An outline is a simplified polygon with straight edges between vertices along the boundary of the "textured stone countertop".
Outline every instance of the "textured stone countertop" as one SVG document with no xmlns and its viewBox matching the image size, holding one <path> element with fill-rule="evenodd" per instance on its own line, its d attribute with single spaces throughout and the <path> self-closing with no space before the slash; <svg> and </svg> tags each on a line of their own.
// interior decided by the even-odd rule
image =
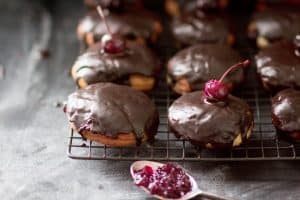
<svg viewBox="0 0 300 200">
<path fill-rule="evenodd" d="M 66 118 L 60 108 L 55 107 L 55 102 L 65 100 L 67 95 L 74 90 L 73 81 L 67 75 L 70 67 L 78 52 L 79 47 L 75 33 L 76 24 L 79 18 L 83 16 L 84 10 L 80 1 L 46 1 L 53 3 L 48 13 L 38 1 L 0 1 L 0 29 L 0 63 L 4 70 L 4 79 L 0 81 L 0 199 L 5 200 L 65 200 L 76 199 L 80 200 L 119 199 L 150 199 L 132 184 L 128 169 L 131 162 L 119 161 L 95 161 L 73 160 L 67 157 L 66 151 L 67 147 L 68 127 Z M 300 162 L 292 161 L 276 161 L 272 162 L 238 162 L 222 163 L 198 162 L 192 163 L 186 162 L 181 164 L 195 176 L 201 188 L 222 195 L 231 196 L 237 199 L 246 199 L 250 200 L 259 199 L 279 200 L 286 199 L 300 199 Z M 47 60 L 41 57 L 40 50 L 50 49 L 50 56 Z"/>
</svg>

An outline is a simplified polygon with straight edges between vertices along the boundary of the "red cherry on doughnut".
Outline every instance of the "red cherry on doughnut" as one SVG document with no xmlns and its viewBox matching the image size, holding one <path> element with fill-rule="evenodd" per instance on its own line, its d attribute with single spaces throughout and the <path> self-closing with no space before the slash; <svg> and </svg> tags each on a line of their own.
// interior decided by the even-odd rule
<svg viewBox="0 0 300 200">
<path fill-rule="evenodd" d="M 229 91 L 227 86 L 223 83 L 217 80 L 213 79 L 214 80 L 209 80 L 205 85 L 205 90 L 204 90 L 206 97 L 213 99 L 220 100 L 225 100 L 228 95 Z"/>
<path fill-rule="evenodd" d="M 219 101 L 225 101 L 229 93 L 229 90 L 227 86 L 223 82 L 224 78 L 232 71 L 237 68 L 242 66 L 243 67 L 247 67 L 249 64 L 249 60 L 245 60 L 245 61 L 238 63 L 232 66 L 227 70 L 226 71 L 219 80 L 217 80 L 213 79 L 206 82 L 204 90 L 205 95 L 208 100 Z"/>
<path fill-rule="evenodd" d="M 106 53 L 113 54 L 121 53 L 126 49 L 126 45 L 125 40 L 124 40 L 119 36 L 115 34 L 111 35 L 110 34 L 106 34 L 102 37 L 101 41 L 103 48 Z"/>
<path fill-rule="evenodd" d="M 104 22 L 107 30 L 108 32 L 108 34 L 103 35 L 102 39 L 101 40 L 102 46 L 104 50 L 105 53 L 112 54 L 116 54 L 124 52 L 126 48 L 126 43 L 124 39 L 120 36 L 116 34 L 113 34 L 107 22 L 101 6 L 97 6 L 97 10 L 100 16 Z"/>
</svg>

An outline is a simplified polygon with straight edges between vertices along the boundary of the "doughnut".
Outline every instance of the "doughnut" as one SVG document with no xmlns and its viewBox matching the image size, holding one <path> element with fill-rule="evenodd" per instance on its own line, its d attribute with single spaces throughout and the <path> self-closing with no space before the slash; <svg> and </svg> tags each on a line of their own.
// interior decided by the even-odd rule
<svg viewBox="0 0 300 200">
<path fill-rule="evenodd" d="M 219 44 L 200 44 L 192 46 L 180 51 L 169 60 L 167 66 L 167 82 L 173 89 L 176 93 L 181 94 L 191 92 L 196 90 L 203 89 L 205 82 L 210 79 L 220 77 L 224 71 L 232 65 L 237 62 L 241 59 L 237 52 L 228 46 Z M 241 69 L 229 75 L 225 80 L 225 82 L 229 88 L 231 90 L 236 86 L 242 82 L 244 78 L 244 74 L 242 69 Z"/>
<path fill-rule="evenodd" d="M 272 122 L 278 131 L 279 133 L 283 134 L 293 141 L 298 142 L 300 142 L 300 91 L 299 91 L 292 89 L 285 89 L 276 94 L 272 99 Z"/>
<path fill-rule="evenodd" d="M 250 137 L 254 125 L 252 111 L 246 102 L 236 97 L 229 95 L 226 101 L 210 102 L 205 98 L 204 92 L 200 91 L 193 92 L 183 95 L 173 102 L 168 111 L 168 118 L 170 130 L 174 133 L 176 137 L 188 140 L 192 144 L 202 148 L 213 149 L 233 148 L 239 146 Z"/>
<path fill-rule="evenodd" d="M 283 39 L 292 40 L 297 33 L 298 35 L 300 28 L 300 8 L 296 6 L 292 7 L 285 6 L 281 5 L 277 5 L 275 6 L 271 6 L 256 12 L 253 15 L 248 26 L 248 36 L 251 40 L 255 41 L 257 47 L 261 49 L 265 48 L 269 46 L 275 42 Z"/>
<path fill-rule="evenodd" d="M 288 88 L 300 88 L 300 56 L 299 51 L 293 41 L 282 40 L 274 43 L 268 47 L 260 51 L 255 57 L 256 66 L 258 75 L 262 83 L 264 88 L 272 93 L 275 93 L 283 89 Z M 300 37 L 297 38 L 300 40 Z M 300 46 L 300 42 L 298 45 Z"/>
<path fill-rule="evenodd" d="M 160 60 L 155 56 L 151 50 L 144 45 L 139 44 L 135 42 L 127 41 L 126 44 L 126 50 L 120 54 L 110 54 L 103 51 L 101 42 L 99 42 L 87 49 L 83 54 L 78 57 L 73 66 L 71 72 L 73 79 L 80 88 L 84 88 L 89 85 L 100 82 L 116 82 L 122 84 L 127 84 L 138 90 L 145 91 L 151 90 L 155 84 L 155 77 L 160 67 Z"/>
<path fill-rule="evenodd" d="M 161 24 L 159 20 L 155 17 L 149 13 L 145 11 L 137 12 L 139 11 L 133 11 L 131 12 L 122 12 L 118 13 L 112 12 L 107 14 L 106 17 L 108 24 L 110 24 L 112 32 L 123 36 L 128 40 L 135 41 L 139 43 L 144 43 L 148 42 L 151 44 L 156 42 L 163 29 Z M 86 46 L 90 46 L 101 40 L 102 36 L 107 32 L 105 25 L 105 23 L 101 20 L 96 12 L 93 11 L 88 13 L 83 19 L 81 19 L 77 27 L 77 35 L 79 40 L 83 42 Z"/>
<path fill-rule="evenodd" d="M 144 141 L 153 142 L 156 134 L 159 122 L 158 112 L 154 104 L 146 95 L 127 86 L 124 86 L 111 83 L 98 83 L 89 86 L 83 89 L 80 89 L 69 95 L 65 108 L 65 111 L 70 125 L 72 129 L 80 134 L 83 138 L 110 146 L 120 147 L 125 146 L 139 145 Z"/>
</svg>

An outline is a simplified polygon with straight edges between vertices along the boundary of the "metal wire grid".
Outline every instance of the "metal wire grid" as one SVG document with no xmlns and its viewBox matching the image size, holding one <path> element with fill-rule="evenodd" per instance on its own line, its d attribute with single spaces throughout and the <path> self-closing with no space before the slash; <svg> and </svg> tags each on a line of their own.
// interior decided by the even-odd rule
<svg viewBox="0 0 300 200">
<path fill-rule="evenodd" d="M 300 160 L 300 144 L 293 144 L 279 137 L 271 121 L 271 113 L 270 96 L 263 91 L 255 75 L 254 67 L 252 66 L 247 74 L 246 83 L 239 91 L 236 95 L 246 100 L 251 107 L 254 114 L 255 127 L 249 140 L 239 147 L 229 150 L 212 150 L 200 149 L 192 145 L 188 141 L 177 139 L 169 130 L 167 116 L 168 109 L 172 102 L 178 97 L 170 90 L 165 81 L 165 73 L 162 73 L 156 88 L 150 95 L 155 103 L 160 114 L 160 124 L 154 145 L 144 144 L 138 147 L 110 147 L 90 141 L 84 141 L 79 134 L 71 130 L 69 134 L 68 149 L 67 153 L 69 157 L 74 159 L 97 160 L 153 160 L 176 161 L 239 161 L 262 160 Z M 250 58 L 255 54 L 256 50 L 248 41 L 243 31 L 248 21 L 246 16 L 239 15 L 233 18 L 236 22 L 238 33 L 236 47 L 242 56 Z M 175 49 L 169 45 L 173 43 L 169 41 L 171 37 L 168 28 L 168 19 L 165 23 L 166 32 L 161 39 L 156 50 L 162 59 L 166 60 L 175 53 Z"/>
<path fill-rule="evenodd" d="M 160 114 L 160 124 L 154 145 L 144 144 L 139 147 L 110 147 L 91 141 L 83 141 L 80 135 L 71 130 L 70 133 L 68 147 L 68 157 L 75 159 L 98 160 L 146 160 L 187 161 L 237 161 L 260 160 L 295 160 L 300 159 L 300 145 L 290 143 L 279 138 L 271 122 L 270 105 L 270 97 L 261 90 L 253 79 L 254 77 L 250 76 L 247 85 L 240 90 L 242 91 L 236 94 L 247 101 L 253 110 L 255 125 L 250 139 L 241 146 L 230 150 L 212 150 L 200 149 L 192 145 L 187 141 L 176 138 L 168 129 L 167 114 L 167 110 L 170 105 L 177 97 L 168 88 L 164 81 L 160 81 L 156 90 L 150 94 L 156 104 Z"/>
</svg>

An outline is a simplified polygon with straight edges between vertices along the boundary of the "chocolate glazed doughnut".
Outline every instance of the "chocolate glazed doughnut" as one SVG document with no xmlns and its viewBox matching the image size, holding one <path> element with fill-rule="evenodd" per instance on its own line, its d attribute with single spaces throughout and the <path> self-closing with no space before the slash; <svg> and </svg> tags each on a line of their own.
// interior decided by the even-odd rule
<svg viewBox="0 0 300 200">
<path fill-rule="evenodd" d="M 277 42 L 262 50 L 255 56 L 256 65 L 258 74 L 262 82 L 265 89 L 273 93 L 281 90 L 287 88 L 300 88 L 300 35 L 297 35 L 294 42 L 290 41 L 283 41 Z"/>
<path fill-rule="evenodd" d="M 155 76 L 160 67 L 160 63 L 157 57 L 152 52 L 150 49 L 143 45 L 138 44 L 134 42 L 126 42 L 127 49 L 123 52 L 119 54 L 111 54 L 103 52 L 102 44 L 99 42 L 91 47 L 84 53 L 78 57 L 72 68 L 72 76 L 74 80 L 81 89 L 91 84 L 101 82 L 114 82 L 127 83 L 137 90 L 147 91 L 152 89 L 155 84 Z"/>
<path fill-rule="evenodd" d="M 230 148 L 238 146 L 248 138 L 249 138 L 253 127 L 253 116 L 249 106 L 242 100 L 236 97 L 230 95 L 227 102 L 220 102 L 212 104 L 207 102 L 203 92 L 197 91 L 182 96 L 173 103 L 169 109 L 169 114 L 168 119 L 171 131 L 178 137 L 188 140 L 193 144 L 205 148 L 213 149 L 226 148 Z"/>
<path fill-rule="evenodd" d="M 178 16 L 173 19 L 171 26 L 171 30 L 175 39 L 177 42 L 177 46 L 188 46 L 193 45 L 199 43 L 219 43 L 233 45 L 235 38 L 231 32 L 226 20 L 223 19 L 226 17 L 221 14 L 218 9 L 218 5 L 216 1 L 206 0 L 198 0 L 193 7 L 188 9 L 184 11 Z"/>
<path fill-rule="evenodd" d="M 187 93 L 196 90 L 203 89 L 206 81 L 210 79 L 220 77 L 227 68 L 233 64 L 239 61 L 240 57 L 237 52 L 228 46 L 219 44 L 200 44 L 185 49 L 179 52 L 173 57 L 169 61 L 167 67 L 168 73 L 167 78 L 168 82 L 176 93 L 181 94 Z M 225 82 L 229 88 L 231 90 L 243 81 L 244 77 L 243 69 L 242 69 L 230 74 L 225 80 Z"/>
<path fill-rule="evenodd" d="M 109 83 L 98 83 L 87 87 L 87 88 L 78 90 L 69 96 L 65 109 L 70 125 L 74 130 L 81 134 L 84 139 L 87 139 L 111 146 L 123 146 L 138 145 L 144 141 L 153 141 L 156 134 L 159 122 L 159 118 L 158 113 L 153 102 L 144 94 L 128 87 Z"/>
<path fill-rule="evenodd" d="M 280 92 L 275 96 L 272 99 L 272 121 L 278 132 L 297 142 L 300 142 L 300 91 L 298 91 L 291 89 L 287 89 Z"/>
<path fill-rule="evenodd" d="M 123 12 L 114 13 L 116 12 L 111 12 L 106 15 L 107 22 L 111 27 L 111 31 L 124 37 L 128 40 L 136 41 L 136 42 L 145 44 L 145 42 L 154 43 L 156 42 L 163 29 L 161 23 L 156 17 L 149 13 L 145 11 L 141 12 L 133 11 Z M 79 40 L 83 41 L 87 46 L 91 46 L 101 39 L 101 38 L 106 32 L 105 23 L 99 19 L 99 17 L 95 11 L 92 11 L 80 21 L 77 27 L 77 33 Z"/>
<path fill-rule="evenodd" d="M 295 6 L 293 7 L 289 7 L 282 5 L 278 5 L 276 6 L 272 6 L 261 11 L 256 12 L 253 16 L 248 26 L 248 37 L 253 40 L 256 41 L 256 45 L 261 49 L 267 47 L 276 41 L 284 39 L 288 40 L 292 40 L 295 35 L 299 33 L 300 27 L 300 7 Z"/>
</svg>

